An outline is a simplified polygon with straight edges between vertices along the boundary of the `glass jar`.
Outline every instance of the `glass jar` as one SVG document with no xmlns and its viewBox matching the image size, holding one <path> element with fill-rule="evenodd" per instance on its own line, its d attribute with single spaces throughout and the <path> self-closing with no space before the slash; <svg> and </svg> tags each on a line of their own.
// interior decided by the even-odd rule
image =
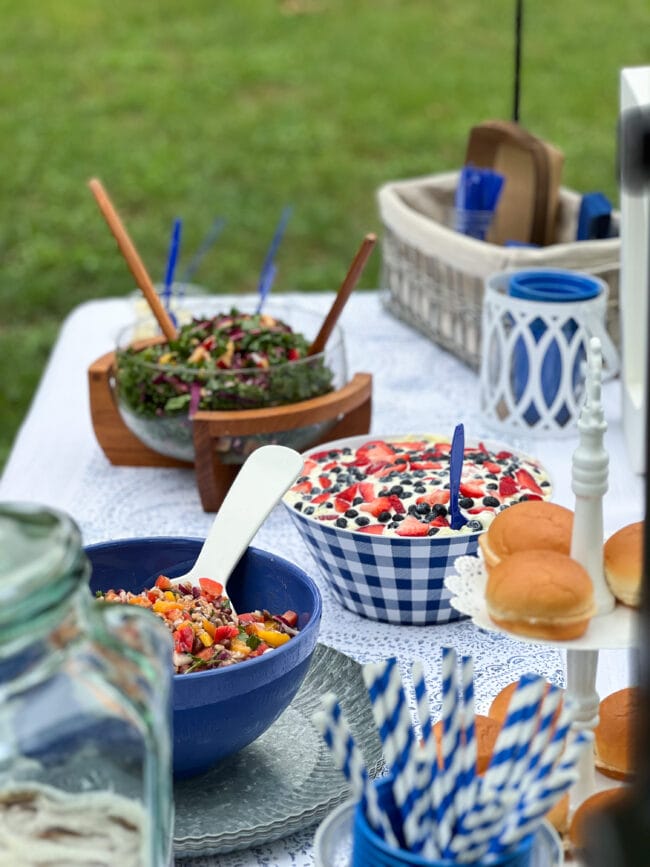
<svg viewBox="0 0 650 867">
<path fill-rule="evenodd" d="M 89 562 L 82 549 L 79 529 L 68 515 L 30 504 L 0 503 L 0 831 L 0 864 L 111 867 L 165 867 L 172 863 L 173 812 L 170 732 L 172 668 L 171 638 L 163 624 L 136 606 L 102 605 L 94 600 L 88 588 Z"/>
</svg>

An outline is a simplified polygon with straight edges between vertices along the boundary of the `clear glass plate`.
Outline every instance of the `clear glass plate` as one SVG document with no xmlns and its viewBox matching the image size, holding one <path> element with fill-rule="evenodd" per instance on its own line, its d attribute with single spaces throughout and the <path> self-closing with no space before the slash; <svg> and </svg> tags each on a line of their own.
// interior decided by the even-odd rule
<svg viewBox="0 0 650 867">
<path fill-rule="evenodd" d="M 381 747 L 359 663 L 332 648 L 319 644 L 316 648 L 310 669 L 296 697 L 284 713 L 258 740 L 205 775 L 177 782 L 174 788 L 176 815 L 175 820 L 174 849 L 177 857 L 191 857 L 200 854 L 219 854 L 244 849 L 280 838 L 319 822 L 335 807 L 350 796 L 350 790 L 342 773 L 334 766 L 330 752 L 310 719 L 320 707 L 320 696 L 329 690 L 336 693 L 372 777 L 384 766 Z"/>
<path fill-rule="evenodd" d="M 314 840 L 314 854 L 316 867 L 350 867 L 352 851 L 353 819 L 356 802 L 351 800 L 339 806 L 322 822 L 316 832 Z M 530 867 L 560 867 L 564 862 L 563 850 L 560 838 L 551 825 L 543 821 L 533 843 Z"/>
</svg>

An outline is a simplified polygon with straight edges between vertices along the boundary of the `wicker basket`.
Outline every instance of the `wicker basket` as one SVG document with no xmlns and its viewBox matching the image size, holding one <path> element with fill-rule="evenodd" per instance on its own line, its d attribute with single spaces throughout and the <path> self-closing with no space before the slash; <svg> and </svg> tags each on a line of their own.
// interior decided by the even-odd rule
<svg viewBox="0 0 650 867">
<path fill-rule="evenodd" d="M 619 308 L 620 239 L 616 237 L 604 240 L 574 242 L 582 195 L 565 188 L 561 189 L 555 243 L 541 248 L 505 247 L 465 236 L 452 229 L 455 191 L 459 173 L 452 172 L 384 184 L 378 191 L 378 205 L 384 229 L 382 244 L 382 286 L 386 291 L 385 303 L 388 309 L 477 370 L 480 366 L 481 348 L 481 320 L 485 278 L 491 274 L 512 268 L 555 267 L 591 273 L 601 277 L 609 286 L 607 328 L 617 346 L 620 342 Z M 614 214 L 614 225 L 618 228 L 618 214 Z"/>
</svg>

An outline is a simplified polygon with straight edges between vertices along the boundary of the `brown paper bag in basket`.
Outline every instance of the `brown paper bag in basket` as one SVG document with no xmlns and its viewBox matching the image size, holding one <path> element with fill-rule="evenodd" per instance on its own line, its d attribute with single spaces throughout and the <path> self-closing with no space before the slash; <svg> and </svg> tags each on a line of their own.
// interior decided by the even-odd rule
<svg viewBox="0 0 650 867">
<path fill-rule="evenodd" d="M 490 119 L 470 129 L 466 152 L 465 163 L 482 168 L 490 168 L 502 174 L 505 180 L 494 218 L 486 239 L 496 244 L 514 241 L 544 246 L 554 242 L 562 171 L 564 156 L 560 150 L 528 132 L 516 122 Z"/>
</svg>

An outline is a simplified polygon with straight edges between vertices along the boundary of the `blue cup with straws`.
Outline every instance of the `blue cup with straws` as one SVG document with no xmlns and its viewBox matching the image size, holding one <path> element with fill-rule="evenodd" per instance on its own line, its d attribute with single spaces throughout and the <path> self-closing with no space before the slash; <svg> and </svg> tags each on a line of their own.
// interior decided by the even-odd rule
<svg viewBox="0 0 650 867">
<path fill-rule="evenodd" d="M 457 867 L 461 862 L 446 859 L 438 860 L 430 860 L 401 848 L 392 847 L 374 831 L 368 821 L 361 802 L 355 809 L 353 828 L 353 846 L 351 867 L 404 867 L 404 865 L 417 865 L 417 867 Z M 551 861 L 533 862 L 533 849 L 534 835 L 529 835 L 522 840 L 512 849 L 496 854 L 487 855 L 477 861 L 463 862 L 463 867 L 488 867 L 493 864 L 497 867 L 550 867 Z M 403 845 L 400 814 L 392 794 L 393 776 L 388 776 L 376 780 L 374 784 L 377 794 L 379 806 L 388 817 L 398 839 Z"/>
</svg>

